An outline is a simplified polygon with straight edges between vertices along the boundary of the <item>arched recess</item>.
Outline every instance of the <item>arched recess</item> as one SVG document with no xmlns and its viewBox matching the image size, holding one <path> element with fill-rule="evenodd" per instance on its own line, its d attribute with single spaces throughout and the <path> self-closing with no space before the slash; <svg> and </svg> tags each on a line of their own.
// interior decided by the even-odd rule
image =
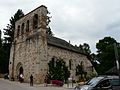
<svg viewBox="0 0 120 90">
<path fill-rule="evenodd" d="M 16 76 L 20 76 L 18 75 L 23 74 L 24 76 L 24 71 L 23 66 L 21 62 L 19 62 L 16 67 Z"/>
<path fill-rule="evenodd" d="M 25 34 L 24 33 L 24 25 L 25 27 L 24 23 L 22 23 L 21 30 L 21 35 Z"/>
<path fill-rule="evenodd" d="M 38 27 L 38 14 L 35 14 L 33 18 L 33 29 L 37 29 Z"/>
</svg>

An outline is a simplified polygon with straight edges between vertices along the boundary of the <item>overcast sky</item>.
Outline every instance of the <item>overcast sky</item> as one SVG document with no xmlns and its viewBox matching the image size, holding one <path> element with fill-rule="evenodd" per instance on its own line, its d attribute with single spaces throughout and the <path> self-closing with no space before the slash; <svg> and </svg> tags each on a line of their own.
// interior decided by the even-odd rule
<svg viewBox="0 0 120 90">
<path fill-rule="evenodd" d="M 50 16 L 52 16 L 50 26 L 55 36 L 63 39 L 69 42 L 70 39 L 71 44 L 75 45 L 75 44 L 79 45 L 80 44 L 87 43 L 89 44 L 92 51 L 93 52 L 95 52 L 96 51 L 95 46 L 96 48 L 96 43 L 101 39 L 102 39 L 107 36 L 110 36 L 117 40 L 119 43 L 120 41 L 120 0 L 6 0 L 8 1 L 0 0 L 0 28 L 1 30 L 6 27 L 6 26 L 9 22 L 9 19 L 15 14 L 18 9 L 22 9 L 22 11 L 26 14 L 32 10 L 36 8 L 41 5 L 45 5 L 47 6 L 50 13 L 51 13 Z"/>
</svg>

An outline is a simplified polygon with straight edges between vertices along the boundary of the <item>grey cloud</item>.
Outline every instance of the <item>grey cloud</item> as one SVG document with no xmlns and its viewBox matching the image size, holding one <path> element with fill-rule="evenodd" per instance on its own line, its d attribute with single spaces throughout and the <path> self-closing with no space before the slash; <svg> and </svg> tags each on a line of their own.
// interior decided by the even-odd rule
<svg viewBox="0 0 120 90">
<path fill-rule="evenodd" d="M 98 40 L 110 35 L 114 37 L 119 41 L 120 40 L 118 34 L 119 34 L 120 26 L 119 28 L 120 21 L 119 23 L 120 17 L 120 1 L 118 0 L 73 0 L 75 1 L 71 0 L 38 0 L 32 1 L 34 0 L 22 0 L 16 1 L 18 0 L 13 0 L 7 1 L 7 2 L 2 0 L 1 2 L 0 0 L 0 11 L 2 11 L 3 13 L 1 17 L 5 17 L 2 20 L 7 21 L 16 11 L 19 8 L 23 10 L 23 12 L 27 13 L 42 4 L 46 5 L 51 13 L 52 18 L 51 21 L 50 26 L 55 36 L 62 38 L 68 41 L 71 40 L 71 43 L 76 44 L 84 43 L 85 42 L 89 44 L 90 44 L 92 51 L 95 51 L 95 45 Z M 6 12 L 10 13 L 10 16 L 4 16 L 5 13 Z M 3 24 L 0 24 L 0 29 L 2 25 Z M 2 10 L 2 9 L 6 10 L 5 12 Z"/>
</svg>

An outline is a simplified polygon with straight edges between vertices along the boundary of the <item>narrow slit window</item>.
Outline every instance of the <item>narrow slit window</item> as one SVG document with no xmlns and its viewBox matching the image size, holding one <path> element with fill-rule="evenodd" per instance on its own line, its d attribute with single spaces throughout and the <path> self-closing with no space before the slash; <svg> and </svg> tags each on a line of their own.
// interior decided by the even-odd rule
<svg viewBox="0 0 120 90">
<path fill-rule="evenodd" d="M 24 23 L 22 23 L 21 30 L 21 34 L 24 34 Z"/>
<path fill-rule="evenodd" d="M 33 29 L 37 29 L 38 27 L 38 14 L 35 14 L 33 18 Z"/>
<path fill-rule="evenodd" d="M 26 28 L 26 32 L 29 32 L 29 20 L 27 20 Z"/>
<path fill-rule="evenodd" d="M 18 25 L 17 30 L 17 36 L 19 36 L 20 30 L 20 25 Z"/>
<path fill-rule="evenodd" d="M 71 71 L 72 61 L 72 60 L 69 60 L 69 68 Z"/>
</svg>

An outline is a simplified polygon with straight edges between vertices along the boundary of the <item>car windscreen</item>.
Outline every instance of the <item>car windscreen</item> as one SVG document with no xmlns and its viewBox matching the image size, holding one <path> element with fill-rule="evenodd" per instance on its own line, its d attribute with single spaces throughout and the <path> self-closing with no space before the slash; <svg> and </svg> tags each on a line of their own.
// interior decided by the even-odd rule
<svg viewBox="0 0 120 90">
<path fill-rule="evenodd" d="M 95 86 L 98 82 L 104 78 L 105 77 L 95 77 L 91 79 L 86 82 L 86 86 L 87 85 Z"/>
<path fill-rule="evenodd" d="M 111 79 L 110 82 L 112 86 L 120 86 L 120 82 L 119 79 Z"/>
</svg>

